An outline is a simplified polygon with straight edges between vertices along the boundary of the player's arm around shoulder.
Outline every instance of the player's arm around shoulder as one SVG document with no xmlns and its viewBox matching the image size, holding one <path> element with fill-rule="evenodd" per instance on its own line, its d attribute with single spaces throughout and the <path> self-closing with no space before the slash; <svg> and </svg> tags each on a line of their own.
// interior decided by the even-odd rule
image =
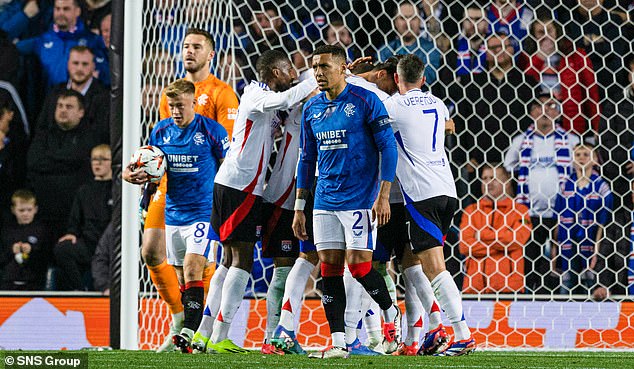
<svg viewBox="0 0 634 369">
<path fill-rule="evenodd" d="M 309 78 L 283 92 L 276 92 L 260 87 L 260 93 L 255 101 L 254 108 L 261 112 L 267 112 L 277 110 L 286 110 L 298 103 L 312 93 L 318 86 L 315 78 Z"/>
</svg>

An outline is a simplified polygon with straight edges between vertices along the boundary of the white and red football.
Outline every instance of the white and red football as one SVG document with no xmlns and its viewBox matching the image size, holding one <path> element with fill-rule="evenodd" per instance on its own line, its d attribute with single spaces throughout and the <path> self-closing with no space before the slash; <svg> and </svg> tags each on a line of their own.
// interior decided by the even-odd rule
<svg viewBox="0 0 634 369">
<path fill-rule="evenodd" d="M 132 156 L 131 162 L 134 167 L 134 169 L 143 168 L 150 179 L 150 182 L 159 182 L 161 178 L 164 174 L 166 169 L 166 162 L 164 154 L 158 147 L 148 145 L 139 147 Z"/>
</svg>

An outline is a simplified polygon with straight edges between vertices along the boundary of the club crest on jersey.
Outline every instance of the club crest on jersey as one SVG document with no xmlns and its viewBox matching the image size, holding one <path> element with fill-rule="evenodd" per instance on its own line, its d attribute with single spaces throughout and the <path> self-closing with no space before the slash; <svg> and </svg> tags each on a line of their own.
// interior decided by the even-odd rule
<svg viewBox="0 0 634 369">
<path fill-rule="evenodd" d="M 194 135 L 193 140 L 196 145 L 200 145 L 204 143 L 204 135 L 200 132 L 198 132 Z"/>
<path fill-rule="evenodd" d="M 281 250 L 284 252 L 290 252 L 292 248 L 292 241 L 288 240 L 282 240 L 281 243 Z"/>
<path fill-rule="evenodd" d="M 348 118 L 354 115 L 356 110 L 356 106 L 354 104 L 350 103 L 348 103 L 344 108 L 344 112 Z"/>
<path fill-rule="evenodd" d="M 209 97 L 207 94 L 203 94 L 199 96 L 197 100 L 197 104 L 202 106 L 206 105 L 207 102 Z"/>
</svg>

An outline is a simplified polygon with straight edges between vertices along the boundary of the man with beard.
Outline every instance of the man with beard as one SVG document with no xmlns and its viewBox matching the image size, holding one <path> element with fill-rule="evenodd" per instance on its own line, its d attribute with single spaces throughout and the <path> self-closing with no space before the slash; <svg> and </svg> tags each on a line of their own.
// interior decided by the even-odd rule
<svg viewBox="0 0 634 369">
<path fill-rule="evenodd" d="M 19 41 L 16 46 L 22 55 L 35 55 L 41 63 L 45 85 L 47 89 L 59 83 L 66 81 L 68 77 L 64 62 L 68 60 L 70 49 L 74 46 L 81 44 L 91 48 L 96 57 L 98 77 L 106 85 L 110 84 L 108 57 L 103 41 L 100 36 L 93 33 L 88 30 L 81 18 L 81 8 L 79 0 L 54 0 L 53 17 L 54 22 L 50 30 L 38 36 L 28 39 Z"/>
<path fill-rule="evenodd" d="M 56 85 L 47 95 L 37 122 L 37 130 L 44 130 L 53 123 L 54 114 L 57 102 L 57 98 L 61 91 L 71 89 L 76 91 L 84 96 L 85 106 L 85 116 L 89 126 L 97 132 L 102 142 L 106 143 L 109 142 L 109 119 L 110 101 L 108 91 L 99 80 L 93 77 L 95 70 L 94 54 L 92 50 L 85 46 L 74 46 L 70 51 L 67 67 L 69 77 L 68 81 Z"/>
<path fill-rule="evenodd" d="M 185 79 L 195 84 L 195 109 L 196 113 L 214 120 L 221 124 L 226 130 L 230 139 L 238 105 L 238 101 L 234 91 L 229 86 L 210 73 L 210 64 L 215 54 L 213 37 L 207 31 L 191 28 L 186 33 L 182 47 L 183 64 L 186 71 Z M 165 195 L 167 191 L 167 176 L 164 176 L 150 202 L 146 219 L 142 245 L 142 256 L 148 267 L 151 278 L 161 297 L 169 306 L 172 317 L 170 331 L 162 345 L 158 348 L 159 352 L 174 350 L 172 337 L 180 332 L 183 324 L 183 306 L 181 302 L 181 294 L 176 274 L 172 266 L 168 264 L 166 259 L 165 232 Z M 163 93 L 160 104 L 160 118 L 164 119 L 171 116 L 167 102 L 167 97 Z M 203 283 L 206 293 L 213 272 L 212 268 L 205 268 Z M 223 279 L 226 271 L 217 270 L 218 278 Z"/>
<path fill-rule="evenodd" d="M 394 18 L 394 27 L 397 32 L 398 37 L 392 40 L 381 48 L 378 54 L 379 60 L 384 61 L 393 55 L 414 54 L 418 56 L 425 64 L 425 77 L 428 85 L 431 86 L 437 80 L 437 72 L 440 67 L 441 59 L 441 53 L 427 34 L 422 33 L 422 19 L 418 10 L 415 4 L 408 0 L 399 3 L 397 12 Z"/>
</svg>

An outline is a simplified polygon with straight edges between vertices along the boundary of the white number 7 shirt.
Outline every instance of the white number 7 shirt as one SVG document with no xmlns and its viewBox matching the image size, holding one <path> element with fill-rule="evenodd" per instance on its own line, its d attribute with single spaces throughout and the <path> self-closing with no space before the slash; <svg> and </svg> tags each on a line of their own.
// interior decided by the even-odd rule
<svg viewBox="0 0 634 369">
<path fill-rule="evenodd" d="M 444 195 L 455 198 L 457 197 L 455 185 L 444 146 L 444 132 L 445 122 L 450 119 L 447 107 L 440 99 L 427 92 L 423 92 L 419 89 L 411 89 L 405 95 L 397 94 L 386 100 L 384 104 L 392 120 L 392 126 L 397 143 L 398 153 L 398 160 L 396 173 L 401 185 L 406 204 Z"/>
</svg>

